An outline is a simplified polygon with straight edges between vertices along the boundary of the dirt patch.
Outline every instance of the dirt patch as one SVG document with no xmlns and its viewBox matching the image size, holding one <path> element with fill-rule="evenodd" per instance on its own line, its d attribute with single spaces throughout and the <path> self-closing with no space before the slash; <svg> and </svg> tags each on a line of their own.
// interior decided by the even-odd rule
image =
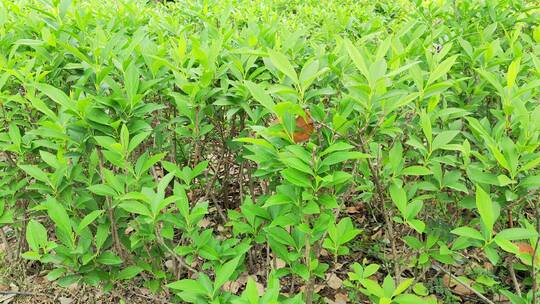
<svg viewBox="0 0 540 304">
<path fill-rule="evenodd" d="M 0 304 L 33 304 L 38 303 L 49 304 L 71 304 L 94 303 L 98 304 L 119 303 L 132 303 L 136 304 L 149 303 L 170 303 L 168 297 L 164 295 L 154 295 L 149 289 L 138 286 L 132 282 L 122 282 L 121 286 L 116 286 L 109 292 L 104 292 L 102 288 L 85 285 L 74 284 L 66 288 L 60 286 L 54 282 L 50 282 L 46 277 L 48 270 L 41 268 L 41 265 L 23 260 L 15 261 L 7 261 L 3 252 L 0 252 Z"/>
</svg>

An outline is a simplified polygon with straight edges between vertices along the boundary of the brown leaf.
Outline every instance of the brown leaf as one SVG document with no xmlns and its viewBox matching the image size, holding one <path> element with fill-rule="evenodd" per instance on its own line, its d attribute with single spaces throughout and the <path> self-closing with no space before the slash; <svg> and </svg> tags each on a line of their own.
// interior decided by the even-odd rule
<svg viewBox="0 0 540 304">
<path fill-rule="evenodd" d="M 276 269 L 284 268 L 286 266 L 286 262 L 278 258 L 276 258 Z"/>
<path fill-rule="evenodd" d="M 307 141 L 310 137 L 314 129 L 314 125 L 313 120 L 309 112 L 306 109 L 306 117 L 304 118 L 299 115 L 296 119 L 296 130 L 293 134 L 293 138 L 295 143 L 299 143 Z M 272 125 L 280 123 L 280 119 L 276 118 L 269 123 Z"/>
<path fill-rule="evenodd" d="M 518 246 L 518 250 L 519 254 L 523 254 L 528 255 L 532 257 L 534 253 L 534 249 L 530 244 L 523 242 L 516 242 L 515 245 Z M 537 253 L 537 255 L 535 258 L 535 264 L 540 264 L 540 254 Z M 519 258 L 526 264 L 531 264 L 527 261 L 524 261 L 526 260 Z"/>
<path fill-rule="evenodd" d="M 59 297 L 58 300 L 60 303 L 61 304 L 69 304 L 73 303 L 74 300 L 71 298 L 63 297 Z"/>
<path fill-rule="evenodd" d="M 348 302 L 348 298 L 347 294 L 340 293 L 336 293 L 338 294 L 335 294 L 335 303 L 338 304 L 344 304 Z"/>
<path fill-rule="evenodd" d="M 332 289 L 336 290 L 342 287 L 342 280 L 334 273 L 328 273 L 326 277 L 328 284 Z"/>
<path fill-rule="evenodd" d="M 463 296 L 468 296 L 473 294 L 473 292 L 469 289 L 460 284 L 458 284 L 453 288 L 453 292 L 458 295 Z"/>
<path fill-rule="evenodd" d="M 238 280 L 236 281 L 230 281 L 225 283 L 222 288 L 223 288 L 224 291 L 230 292 L 234 294 L 236 294 L 242 285 L 241 284 Z"/>
<path fill-rule="evenodd" d="M 204 218 L 200 220 L 197 224 L 197 226 L 201 228 L 205 228 L 209 226 L 212 223 L 206 218 Z"/>
<path fill-rule="evenodd" d="M 355 206 L 349 206 L 351 207 L 347 207 L 346 210 L 348 214 L 353 214 L 360 213 L 360 209 L 362 208 Z"/>
<path fill-rule="evenodd" d="M 314 124 L 311 116 L 309 112 L 307 110 L 306 113 L 306 118 L 301 117 L 297 117 L 296 120 L 296 128 L 298 131 L 293 134 L 293 138 L 296 144 L 297 143 L 308 141 L 314 129 Z"/>
<path fill-rule="evenodd" d="M 517 245 L 519 249 L 519 253 L 522 254 L 528 254 L 532 256 L 534 252 L 534 249 L 530 244 L 522 242 L 518 242 L 514 244 Z"/>
</svg>

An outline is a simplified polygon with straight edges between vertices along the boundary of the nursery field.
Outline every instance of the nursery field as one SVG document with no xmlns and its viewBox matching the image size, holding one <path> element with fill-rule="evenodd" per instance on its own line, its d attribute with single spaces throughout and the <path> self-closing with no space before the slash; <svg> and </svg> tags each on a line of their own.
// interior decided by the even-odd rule
<svg viewBox="0 0 540 304">
<path fill-rule="evenodd" d="M 200 304 L 355 303 L 397 304 L 478 303 L 540 304 L 540 2 L 520 0 L 177 0 L 0 0 L 0 303 L 196 303 Z"/>
</svg>

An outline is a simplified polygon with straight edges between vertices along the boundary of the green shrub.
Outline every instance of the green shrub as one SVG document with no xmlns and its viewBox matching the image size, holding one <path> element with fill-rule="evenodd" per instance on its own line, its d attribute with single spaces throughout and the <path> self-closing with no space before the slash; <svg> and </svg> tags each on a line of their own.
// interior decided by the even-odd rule
<svg viewBox="0 0 540 304">
<path fill-rule="evenodd" d="M 177 296 L 172 301 L 195 303 L 322 303 L 327 295 L 318 294 L 317 286 L 326 286 L 331 276 L 340 276 L 351 303 L 368 300 L 374 303 L 437 303 L 437 298 L 450 303 L 429 278 L 454 265 L 461 269 L 455 278 L 483 302 L 501 294 L 513 303 L 537 303 L 540 222 L 538 198 L 540 186 L 538 142 L 540 134 L 540 5 L 533 1 L 511 0 L 485 1 L 299 1 L 150 1 L 4 0 L 0 2 L 0 185 L 0 225 L 10 227 L 18 243 L 14 247 L 1 230 L 9 258 L 31 260 L 49 269 L 47 277 L 64 287 L 75 283 L 98 286 L 107 291 L 127 280 L 156 292 L 168 288 Z M 474 259 L 494 265 L 492 270 L 474 269 Z M 249 275 L 240 288 L 232 292 L 229 284 Z"/>
</svg>

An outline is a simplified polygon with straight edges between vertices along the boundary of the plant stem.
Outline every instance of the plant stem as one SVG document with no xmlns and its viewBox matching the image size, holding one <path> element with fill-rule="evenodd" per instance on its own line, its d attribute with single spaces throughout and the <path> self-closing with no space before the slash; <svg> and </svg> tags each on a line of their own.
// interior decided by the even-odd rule
<svg viewBox="0 0 540 304">
<path fill-rule="evenodd" d="M 392 255 L 394 272 L 394 277 L 399 284 L 400 280 L 400 269 L 398 259 L 396 246 L 395 241 L 395 237 L 392 220 L 390 219 L 389 212 L 386 207 L 384 193 L 385 193 L 378 175 L 378 168 L 372 165 L 371 161 L 367 161 L 368 167 L 372 175 L 377 191 L 377 196 L 379 200 L 379 205 L 381 206 L 387 232 L 387 236 L 390 242 L 391 246 Z M 361 149 L 363 153 L 367 153 L 363 139 L 360 137 L 361 144 Z"/>
<path fill-rule="evenodd" d="M 125 260 L 125 256 L 119 238 L 117 226 L 114 214 L 114 209 L 113 204 L 109 196 L 106 196 L 107 210 L 108 217 L 111 224 L 111 235 L 113 243 L 113 247 L 116 253 L 120 255 Z M 103 183 L 105 183 L 104 172 L 104 165 L 102 151 L 98 148 L 96 148 L 98 157 L 98 161 L 100 170 L 100 176 Z"/>
<path fill-rule="evenodd" d="M 313 302 L 313 290 L 314 284 L 312 275 L 311 270 L 311 250 L 310 237 L 306 235 L 305 253 L 306 257 L 306 265 L 308 269 L 309 275 L 308 281 L 306 285 L 305 292 L 305 303 L 308 304 L 312 304 Z M 292 289 L 291 292 L 292 294 Z"/>
<path fill-rule="evenodd" d="M 508 268 L 514 287 L 514 288 L 518 296 L 520 297 L 522 296 L 520 286 L 516 276 L 515 271 L 512 264 L 512 259 L 509 259 L 508 262 Z"/>
<path fill-rule="evenodd" d="M 475 294 L 486 303 L 491 304 L 495 304 L 494 302 L 490 300 L 463 281 L 442 267 L 434 263 L 432 267 L 445 273 L 449 276 L 455 281 L 463 286 Z"/>
</svg>

